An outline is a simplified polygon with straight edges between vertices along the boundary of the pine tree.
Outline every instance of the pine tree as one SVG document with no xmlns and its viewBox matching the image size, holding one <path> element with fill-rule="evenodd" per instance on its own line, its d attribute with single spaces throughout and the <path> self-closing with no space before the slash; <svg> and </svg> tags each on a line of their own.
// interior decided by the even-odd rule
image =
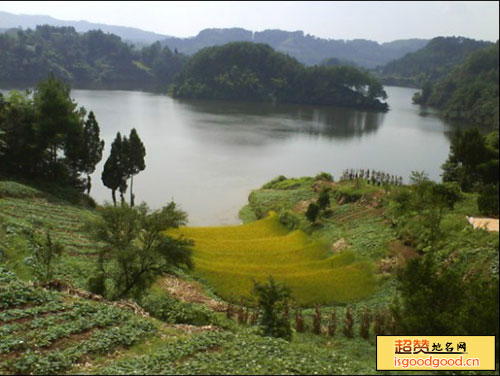
<svg viewBox="0 0 500 376">
<path fill-rule="evenodd" d="M 111 151 L 109 156 L 105 163 L 101 177 L 103 184 L 107 187 L 112 190 L 112 197 L 114 205 L 116 206 L 116 190 L 121 189 L 125 185 L 126 187 L 126 177 L 124 169 L 123 156 L 123 141 L 120 132 L 118 132 L 111 146 Z"/>
<path fill-rule="evenodd" d="M 84 126 L 83 133 L 84 154 L 83 159 L 82 171 L 87 174 L 87 194 L 90 194 L 91 184 L 91 180 L 90 176 L 95 170 L 96 165 L 101 161 L 104 147 L 104 141 L 100 139 L 100 129 L 92 110 L 89 114 Z"/>
<path fill-rule="evenodd" d="M 145 169 L 145 158 L 146 152 L 145 147 L 138 135 L 135 128 L 131 130 L 128 141 L 128 147 L 127 174 L 131 178 L 130 185 L 130 205 L 134 207 L 133 181 L 133 177 Z"/>
</svg>

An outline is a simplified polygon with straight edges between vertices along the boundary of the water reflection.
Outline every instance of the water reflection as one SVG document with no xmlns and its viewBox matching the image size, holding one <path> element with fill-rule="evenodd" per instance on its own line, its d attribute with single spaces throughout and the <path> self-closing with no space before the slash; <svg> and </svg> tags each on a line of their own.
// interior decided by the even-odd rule
<svg viewBox="0 0 500 376">
<path fill-rule="evenodd" d="M 360 138 L 368 134 L 376 132 L 382 125 L 384 121 L 385 113 L 359 111 L 348 108 L 336 108 L 259 103 L 239 103 L 219 101 L 177 101 L 187 113 L 195 114 L 193 121 L 188 124 L 196 129 L 193 135 L 202 135 L 221 142 L 233 142 L 242 145 L 256 145 L 283 140 L 302 134 L 340 139 Z M 230 132 L 230 139 L 224 139 L 224 135 Z"/>
</svg>

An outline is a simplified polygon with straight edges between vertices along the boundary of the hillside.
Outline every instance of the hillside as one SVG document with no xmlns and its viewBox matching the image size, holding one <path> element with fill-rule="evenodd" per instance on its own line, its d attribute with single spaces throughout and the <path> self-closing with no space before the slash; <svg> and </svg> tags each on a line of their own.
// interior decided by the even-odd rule
<svg viewBox="0 0 500 376">
<path fill-rule="evenodd" d="M 441 108 L 446 119 L 465 122 L 481 126 L 498 129 L 499 121 L 499 42 L 478 50 L 468 56 L 464 63 L 459 65 L 439 81 L 427 84 L 421 94 L 416 94 L 414 98 L 415 103 Z"/>
<path fill-rule="evenodd" d="M 243 310 L 231 319 L 226 318 L 226 313 L 215 313 L 201 303 L 190 303 L 191 288 L 197 289 L 198 294 L 211 295 L 209 290 L 185 275 L 175 283 L 176 295 L 171 295 L 166 282 L 160 279 L 148 293 L 148 302 L 142 302 L 156 319 L 143 314 L 137 315 L 127 302 L 110 302 L 85 291 L 87 277 L 93 274 L 97 244 L 92 241 L 83 226 L 86 218 L 98 215 L 92 209 L 62 200 L 51 194 L 30 186 L 3 180 L 0 184 L 0 285 L 0 331 L 2 338 L 0 349 L 0 373 L 5 374 L 33 373 L 50 374 L 58 373 L 97 374 L 148 374 L 157 373 L 180 374 L 234 373 L 239 374 L 281 374 L 286 373 L 301 374 L 354 372 L 367 374 L 372 373 L 375 350 L 373 343 L 357 336 L 351 340 L 338 334 L 335 338 L 311 334 L 312 310 L 305 308 L 306 333 L 295 332 L 293 342 L 260 336 L 258 328 L 251 323 L 243 323 L 241 317 Z M 58 291 L 30 283 L 34 278 L 29 262 L 30 250 L 24 233 L 34 222 L 40 228 L 50 228 L 54 239 L 62 242 L 65 247 L 62 257 L 55 265 L 55 277 L 61 282 L 52 284 Z M 332 310 L 324 308 L 323 316 L 326 323 Z M 157 311 L 152 304 L 164 304 L 163 311 Z M 341 305 L 336 308 L 339 316 L 343 314 L 345 307 Z M 361 351 L 361 356 L 351 358 L 352 351 Z M 360 311 L 355 309 L 357 331 Z"/>
<path fill-rule="evenodd" d="M 180 70 L 187 58 L 183 55 L 174 53 L 168 49 L 156 44 L 137 50 L 122 41 L 118 35 L 104 33 L 100 30 L 94 30 L 81 34 L 72 27 L 54 27 L 45 25 L 24 31 L 12 29 L 0 35 L 0 87 L 32 87 L 52 73 L 70 83 L 75 88 L 152 90 L 165 92 L 174 75 Z"/>
<path fill-rule="evenodd" d="M 96 23 L 84 21 L 66 21 L 43 15 L 32 15 L 16 14 L 0 11 L 0 25 L 5 29 L 16 28 L 29 29 L 34 29 L 40 25 L 47 25 L 61 27 L 73 27 L 78 33 L 84 33 L 93 30 L 101 30 L 106 33 L 111 33 L 117 35 L 127 42 L 143 44 L 151 44 L 168 36 L 156 33 L 142 30 L 137 28 Z"/>
<path fill-rule="evenodd" d="M 393 61 L 378 69 L 382 77 L 385 84 L 396 84 L 406 86 L 420 87 L 427 81 L 435 82 L 447 75 L 451 69 L 463 63 L 470 54 L 482 48 L 492 45 L 492 42 L 477 41 L 472 39 L 461 37 L 438 37 L 433 39 L 424 47 Z"/>
<path fill-rule="evenodd" d="M 247 42 L 235 42 L 221 46 L 205 48 L 192 56 L 176 80 L 173 90 L 173 97 L 197 99 L 215 99 L 268 102 L 314 104 L 362 108 L 384 111 L 388 108 L 386 103 L 380 102 L 387 97 L 382 85 L 368 73 L 353 67 L 341 66 L 324 67 L 326 66 L 306 67 L 287 55 L 275 51 L 267 45 Z"/>
<path fill-rule="evenodd" d="M 425 46 L 428 40 L 418 39 L 398 40 L 380 44 L 376 42 L 367 40 L 340 40 L 319 38 L 309 34 L 305 35 L 303 31 L 264 30 L 254 32 L 240 28 L 232 28 L 228 29 L 207 29 L 200 31 L 198 35 L 190 38 L 180 38 L 172 37 L 164 39 L 161 43 L 173 50 L 177 49 L 180 53 L 193 54 L 206 47 L 221 45 L 232 42 L 244 41 L 267 44 L 277 51 L 287 54 L 306 65 L 316 65 L 329 58 L 336 58 L 353 62 L 358 65 L 365 68 L 373 68 L 387 63 Z"/>
</svg>

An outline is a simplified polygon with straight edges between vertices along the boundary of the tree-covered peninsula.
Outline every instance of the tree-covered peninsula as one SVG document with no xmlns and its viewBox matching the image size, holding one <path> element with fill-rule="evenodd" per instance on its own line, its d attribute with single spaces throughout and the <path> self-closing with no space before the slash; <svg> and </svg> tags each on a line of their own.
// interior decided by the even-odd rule
<svg viewBox="0 0 500 376">
<path fill-rule="evenodd" d="M 189 60 L 175 82 L 172 92 L 175 97 L 180 98 L 252 101 L 342 106 L 387 111 L 388 105 L 381 101 L 387 97 L 380 82 L 368 73 L 353 67 L 345 66 L 322 66 L 306 67 L 293 58 L 275 51 L 267 45 L 244 42 L 236 42 L 221 46 L 209 47 L 201 50 Z"/>
<path fill-rule="evenodd" d="M 413 99 L 415 103 L 432 106 L 442 109 L 444 115 L 448 120 L 464 121 L 478 125 L 498 128 L 499 120 L 499 44 L 497 43 L 477 51 L 470 55 L 463 64 L 454 69 L 444 78 L 434 83 L 429 81 L 425 84 L 421 93 L 416 93 Z"/>
</svg>

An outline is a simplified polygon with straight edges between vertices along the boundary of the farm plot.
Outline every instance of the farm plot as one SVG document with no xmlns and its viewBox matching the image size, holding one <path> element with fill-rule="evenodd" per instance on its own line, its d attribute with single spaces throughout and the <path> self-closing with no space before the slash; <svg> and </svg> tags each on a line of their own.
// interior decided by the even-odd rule
<svg viewBox="0 0 500 376">
<path fill-rule="evenodd" d="M 0 336 L 2 340 L 0 344 L 0 373 L 29 374 L 35 373 L 50 374 L 71 369 L 81 358 L 101 354 L 105 354 L 119 347 L 131 346 L 156 332 L 156 328 L 151 322 L 137 317 L 130 312 L 110 305 L 69 297 L 60 293 L 32 287 L 20 281 L 10 272 L 0 266 Z"/>
<path fill-rule="evenodd" d="M 297 302 L 302 305 L 325 304 L 354 301 L 369 296 L 373 291 L 376 284 L 372 263 L 364 261 L 358 261 L 352 252 L 347 251 L 334 255 L 329 252 L 327 244 L 319 240 L 313 241 L 301 231 L 288 232 L 280 223 L 276 214 L 272 213 L 264 219 L 240 226 L 185 228 L 168 231 L 170 236 L 182 236 L 194 240 L 193 258 L 195 263 L 195 272 L 213 286 L 218 294 L 227 299 L 235 301 L 251 296 L 254 281 L 264 281 L 270 276 L 289 285 Z"/>
</svg>

